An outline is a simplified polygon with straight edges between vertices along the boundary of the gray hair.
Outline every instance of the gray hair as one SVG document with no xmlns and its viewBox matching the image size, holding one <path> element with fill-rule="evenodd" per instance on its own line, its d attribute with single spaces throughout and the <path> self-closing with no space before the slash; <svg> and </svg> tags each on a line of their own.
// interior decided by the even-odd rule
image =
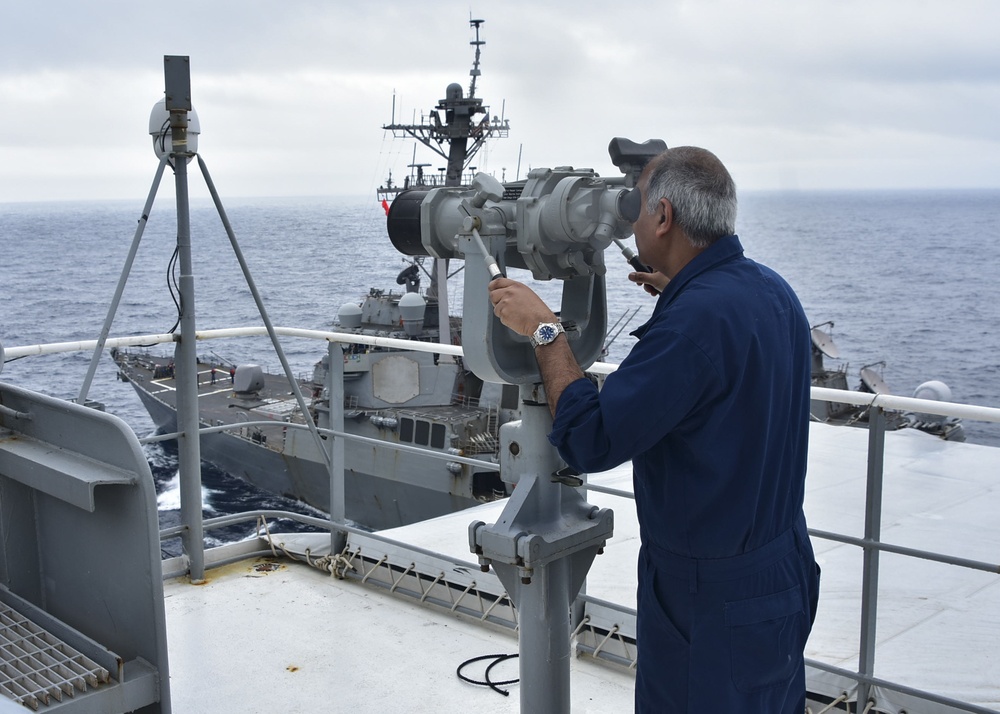
<svg viewBox="0 0 1000 714">
<path fill-rule="evenodd" d="M 709 151 L 696 147 L 685 146 L 668 149 L 653 160 L 646 181 L 646 210 L 652 214 L 663 197 L 669 200 L 674 210 L 674 218 L 695 248 L 705 248 L 720 238 L 734 234 L 737 209 L 737 199 L 735 185 L 728 171 L 719 159 Z"/>
</svg>

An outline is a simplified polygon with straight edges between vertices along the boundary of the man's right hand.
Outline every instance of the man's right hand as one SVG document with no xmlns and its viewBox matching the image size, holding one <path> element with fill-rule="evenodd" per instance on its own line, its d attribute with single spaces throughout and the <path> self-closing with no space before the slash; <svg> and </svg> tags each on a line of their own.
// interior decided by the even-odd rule
<svg viewBox="0 0 1000 714">
<path fill-rule="evenodd" d="M 501 276 L 490 281 L 488 287 L 495 314 L 503 324 L 515 332 L 524 336 L 530 336 L 541 322 L 558 322 L 557 317 L 538 295 L 527 285 Z"/>
</svg>

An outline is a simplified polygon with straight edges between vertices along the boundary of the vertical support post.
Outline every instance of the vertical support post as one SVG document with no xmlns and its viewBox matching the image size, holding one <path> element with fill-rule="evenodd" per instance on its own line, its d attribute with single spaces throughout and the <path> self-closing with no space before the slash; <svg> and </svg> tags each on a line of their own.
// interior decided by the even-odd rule
<svg viewBox="0 0 1000 714">
<path fill-rule="evenodd" d="M 449 311 L 449 301 L 447 280 L 448 264 L 447 259 L 435 259 L 434 263 L 436 290 L 438 303 L 439 336 L 438 343 L 451 346 L 451 327 Z M 453 361 L 451 356 L 441 354 L 438 360 Z"/>
<path fill-rule="evenodd" d="M 192 583 L 204 582 L 204 553 L 201 478 L 195 303 L 187 166 L 190 155 L 188 147 L 188 114 L 191 110 L 190 69 L 187 56 L 165 56 L 166 107 L 169 112 L 175 177 L 180 306 L 180 338 L 175 347 L 175 356 L 178 414 L 178 440 L 181 518 L 185 528 L 182 539 L 189 562 L 189 576 Z"/>
<path fill-rule="evenodd" d="M 519 639 L 520 707 L 521 714 L 569 714 L 571 707 L 570 675 L 572 622 L 571 606 L 596 555 L 613 533 L 613 511 L 590 506 L 577 491 L 555 475 L 564 464 L 545 437 L 551 430 L 551 417 L 541 385 L 521 384 L 521 421 L 505 423 L 500 432 L 500 466 L 504 481 L 516 486 L 497 522 L 490 526 L 478 520 L 469 525 L 469 543 L 484 570 L 492 566 L 517 610 Z"/>
<path fill-rule="evenodd" d="M 570 631 L 574 634 L 586 615 L 586 604 L 582 598 L 587 594 L 587 581 L 585 576 L 582 583 L 570 603 Z M 583 485 L 575 489 L 585 502 L 589 495 L 587 487 L 587 483 L 589 475 L 584 473 L 579 475 L 583 480 Z"/>
<path fill-rule="evenodd" d="M 521 713 L 554 714 L 570 714 L 570 603 L 575 594 L 570 592 L 569 559 L 561 558 L 534 567 L 529 578 L 522 578 L 519 584 L 517 601 L 519 644 L 520 707 Z M 563 516 L 561 506 L 561 485 L 552 481 L 550 475 L 554 468 L 552 450 L 545 437 L 551 430 L 551 416 L 545 400 L 535 393 L 533 385 L 521 385 L 522 409 L 521 443 L 522 453 L 537 455 L 526 471 L 537 481 L 529 492 L 530 503 L 525 504 L 537 525 L 558 523 Z"/>
<path fill-rule="evenodd" d="M 332 431 L 343 433 L 344 429 L 344 360 L 343 349 L 340 343 L 330 341 L 328 347 L 327 391 L 329 402 L 328 415 L 329 423 L 328 428 Z M 330 452 L 330 521 L 343 523 L 346 517 L 345 470 L 345 441 L 343 436 L 328 436 Z M 343 531 L 331 530 L 331 554 L 340 553 L 346 544 L 346 538 Z"/>
<path fill-rule="evenodd" d="M 865 706 L 869 699 L 872 687 L 870 680 L 874 675 L 880 553 L 876 543 L 880 542 L 886 420 L 882 408 L 873 404 L 869 414 L 868 470 L 867 477 L 864 539 L 866 543 L 863 555 L 863 570 L 859 664 L 859 674 L 863 676 L 859 684 L 858 701 L 859 709 Z"/>
<path fill-rule="evenodd" d="M 521 586 L 518 607 L 520 706 L 521 714 L 571 714 L 571 619 L 568 597 L 572 597 L 570 590 L 569 559 L 563 558 L 536 568 L 530 584 Z M 557 484 L 545 484 L 546 487 L 557 489 Z"/>
</svg>

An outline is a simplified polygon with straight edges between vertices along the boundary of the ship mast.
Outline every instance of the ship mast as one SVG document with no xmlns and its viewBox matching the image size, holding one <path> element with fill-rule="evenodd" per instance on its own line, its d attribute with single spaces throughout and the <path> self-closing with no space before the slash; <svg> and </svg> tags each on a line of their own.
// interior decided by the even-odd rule
<svg viewBox="0 0 1000 714">
<path fill-rule="evenodd" d="M 462 186 L 462 176 L 479 150 L 489 139 L 506 138 L 509 134 L 509 120 L 495 116 L 491 119 L 489 113 L 490 108 L 476 94 L 476 82 L 481 73 L 480 67 L 481 47 L 486 43 L 480 39 L 479 29 L 485 21 L 481 19 L 471 19 L 470 24 L 475 30 L 475 39 L 469 43 L 475 47 L 474 63 L 470 72 L 471 80 L 467 97 L 463 96 L 463 90 L 460 84 L 454 83 L 447 87 L 445 96 L 420 124 L 399 124 L 394 122 L 383 126 L 384 130 L 392 131 L 395 138 L 413 138 L 426 146 L 447 161 L 447 166 L 444 186 Z M 438 185 L 434 177 L 421 176 L 419 185 Z M 411 182 L 405 187 L 412 187 L 415 176 L 411 176 Z"/>
<path fill-rule="evenodd" d="M 480 67 L 481 47 L 486 43 L 480 39 L 479 29 L 486 20 L 470 18 L 470 25 L 475 31 L 475 40 L 469 42 L 475 49 L 468 96 L 463 96 L 463 87 L 455 82 L 446 87 L 446 95 L 420 124 L 397 124 L 393 115 L 393 123 L 382 126 L 383 130 L 392 131 L 395 138 L 414 138 L 447 161 L 443 183 L 421 170 L 426 164 L 411 163 L 411 174 L 400 187 L 390 181 L 378 189 L 378 197 L 384 204 L 401 191 L 418 186 L 460 186 L 471 181 L 463 181 L 463 175 L 470 165 L 473 158 L 489 139 L 506 138 L 509 134 L 509 120 L 501 116 L 490 118 L 489 106 L 476 96 L 476 82 L 481 73 Z M 436 258 L 427 297 L 438 299 L 439 341 L 445 344 L 451 343 L 447 295 L 447 260 Z"/>
</svg>

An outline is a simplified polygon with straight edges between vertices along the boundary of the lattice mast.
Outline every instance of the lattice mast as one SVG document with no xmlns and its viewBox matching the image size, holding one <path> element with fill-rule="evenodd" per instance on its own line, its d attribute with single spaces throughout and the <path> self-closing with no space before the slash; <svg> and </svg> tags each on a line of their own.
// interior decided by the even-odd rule
<svg viewBox="0 0 1000 714">
<path fill-rule="evenodd" d="M 509 120 L 495 115 L 491 119 L 489 106 L 483 104 L 483 100 L 476 96 L 476 85 L 480 72 L 481 47 L 486 43 L 480 39 L 480 27 L 485 21 L 481 19 L 470 19 L 470 25 L 475 29 L 475 39 L 469 43 L 475 47 L 474 61 L 470 74 L 471 79 L 467 98 L 460 84 L 454 83 L 447 87 L 445 96 L 420 124 L 399 124 L 394 122 L 383 126 L 384 130 L 392 131 L 395 138 L 413 137 L 447 161 L 444 185 L 453 186 L 463 185 L 462 177 L 474 157 L 487 140 L 509 136 Z M 416 176 L 411 176 L 411 185 L 435 185 L 434 180 L 427 181 L 421 169 Z M 423 168 L 426 164 L 419 165 L 414 162 L 411 167 Z"/>
</svg>

